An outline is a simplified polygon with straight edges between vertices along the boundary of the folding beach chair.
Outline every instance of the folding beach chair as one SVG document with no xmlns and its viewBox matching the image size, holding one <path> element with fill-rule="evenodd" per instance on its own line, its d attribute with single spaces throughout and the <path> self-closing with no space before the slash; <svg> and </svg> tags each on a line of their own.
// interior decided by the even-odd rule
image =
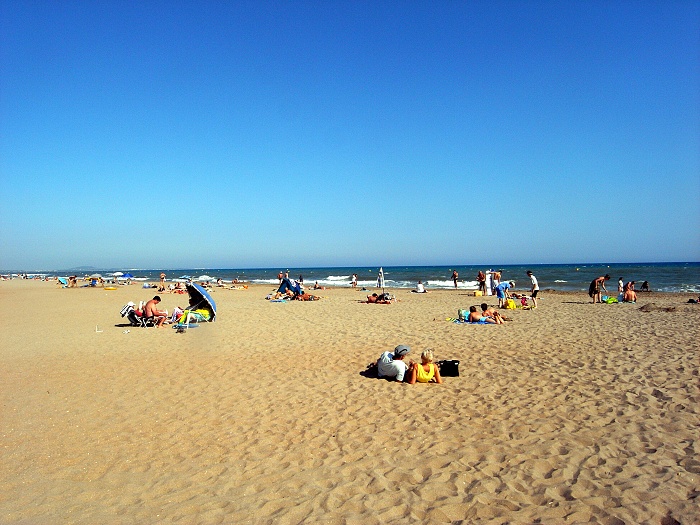
<svg viewBox="0 0 700 525">
<path fill-rule="evenodd" d="M 122 317 L 126 317 L 129 321 L 132 326 L 139 327 L 143 327 L 148 328 L 149 325 L 153 326 L 154 322 L 153 317 L 148 318 L 138 314 L 134 307 L 133 303 L 124 306 L 120 312 Z"/>
</svg>

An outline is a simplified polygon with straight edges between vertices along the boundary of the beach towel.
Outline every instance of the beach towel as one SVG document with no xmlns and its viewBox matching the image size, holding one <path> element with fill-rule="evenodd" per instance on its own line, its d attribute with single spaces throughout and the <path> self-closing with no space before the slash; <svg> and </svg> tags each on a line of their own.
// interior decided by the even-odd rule
<svg viewBox="0 0 700 525">
<path fill-rule="evenodd" d="M 488 323 L 485 321 L 471 322 L 465 319 L 453 318 L 446 318 L 446 322 L 447 321 L 457 324 L 466 324 L 485 325 L 489 325 L 493 324 L 496 325 L 493 323 Z"/>
</svg>

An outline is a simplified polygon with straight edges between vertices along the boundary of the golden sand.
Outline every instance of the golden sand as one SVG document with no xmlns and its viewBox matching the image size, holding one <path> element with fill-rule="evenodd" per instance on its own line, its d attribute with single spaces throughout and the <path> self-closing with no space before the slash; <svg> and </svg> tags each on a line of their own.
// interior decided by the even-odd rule
<svg viewBox="0 0 700 525">
<path fill-rule="evenodd" d="M 360 304 L 367 292 L 344 289 L 320 290 L 317 302 L 270 303 L 264 299 L 271 286 L 252 286 L 246 290 L 216 289 L 219 320 L 181 334 L 172 329 L 126 327 L 118 312 L 127 301 L 149 300 L 155 293 L 134 285 L 116 289 L 61 289 L 55 283 L 17 280 L 0 283 L 0 298 L 5 308 L 0 346 L 0 524 L 277 523 L 550 523 L 655 524 L 700 522 L 699 389 L 698 369 L 700 305 L 689 305 L 681 294 L 642 295 L 638 304 L 592 305 L 586 294 L 542 293 L 539 309 L 508 311 L 513 320 L 501 326 L 459 325 L 444 320 L 481 299 L 453 289 L 418 295 L 395 289 L 399 302 L 391 305 Z M 461 376 L 439 385 L 405 385 L 363 376 L 366 365 L 398 344 L 410 344 L 414 359 L 428 346 L 438 359 L 459 359 Z M 185 296 L 162 294 L 164 309 L 186 304 Z M 639 306 L 652 302 L 659 308 L 644 313 Z"/>
</svg>

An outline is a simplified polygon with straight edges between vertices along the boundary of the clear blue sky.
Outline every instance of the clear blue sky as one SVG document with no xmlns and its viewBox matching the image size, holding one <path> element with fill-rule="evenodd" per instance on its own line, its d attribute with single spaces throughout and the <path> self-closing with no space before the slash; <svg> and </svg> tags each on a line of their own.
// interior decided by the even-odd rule
<svg viewBox="0 0 700 525">
<path fill-rule="evenodd" d="M 0 4 L 0 269 L 57 269 L 78 266 L 154 268 L 427 264 L 700 261 L 700 3 L 696 1 L 493 2 L 257 1 L 9 1 Z"/>
</svg>

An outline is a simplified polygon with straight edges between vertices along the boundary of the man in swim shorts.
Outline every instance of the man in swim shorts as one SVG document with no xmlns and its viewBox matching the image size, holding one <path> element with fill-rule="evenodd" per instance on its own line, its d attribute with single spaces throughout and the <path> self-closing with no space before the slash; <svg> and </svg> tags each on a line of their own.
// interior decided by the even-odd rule
<svg viewBox="0 0 700 525">
<path fill-rule="evenodd" d="M 158 311 L 157 306 L 161 301 L 161 297 L 156 295 L 152 300 L 148 301 L 144 307 L 143 316 L 147 318 L 152 317 L 156 323 L 156 327 L 161 327 L 166 320 L 168 315 L 167 311 Z"/>
<path fill-rule="evenodd" d="M 591 298 L 593 299 L 593 303 L 602 303 L 602 296 L 601 287 L 607 294 L 607 290 L 605 286 L 605 281 L 610 280 L 610 275 L 606 274 L 605 276 L 598 277 L 591 282 L 588 293 Z"/>
<path fill-rule="evenodd" d="M 514 281 L 504 282 L 499 284 L 496 288 L 496 292 L 499 303 L 499 308 L 503 307 L 504 302 L 505 298 L 510 298 L 509 288 L 514 287 Z"/>
</svg>

